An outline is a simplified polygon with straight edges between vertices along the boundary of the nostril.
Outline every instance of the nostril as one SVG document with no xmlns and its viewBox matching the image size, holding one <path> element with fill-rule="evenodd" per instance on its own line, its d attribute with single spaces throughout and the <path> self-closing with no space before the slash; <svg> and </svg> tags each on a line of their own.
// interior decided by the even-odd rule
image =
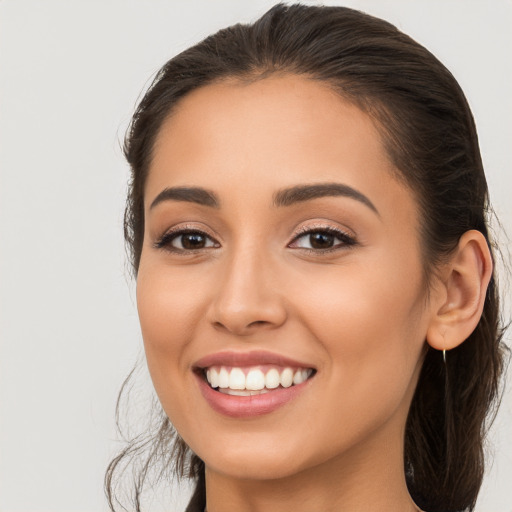
<svg viewBox="0 0 512 512">
<path fill-rule="evenodd" d="M 212 324 L 214 329 L 220 332 L 226 333 L 230 333 L 233 331 L 221 322 L 217 321 Z"/>
<path fill-rule="evenodd" d="M 268 323 L 269 322 L 263 321 L 253 321 L 255 322 L 251 322 L 248 326 L 248 327 L 260 325 L 264 325 Z"/>
<path fill-rule="evenodd" d="M 254 321 L 244 325 L 232 325 L 229 327 L 220 321 L 216 321 L 212 324 L 215 328 L 235 332 L 241 333 L 246 332 L 247 334 L 254 328 L 270 325 L 272 323 L 264 320 L 257 320 L 259 321 Z"/>
</svg>

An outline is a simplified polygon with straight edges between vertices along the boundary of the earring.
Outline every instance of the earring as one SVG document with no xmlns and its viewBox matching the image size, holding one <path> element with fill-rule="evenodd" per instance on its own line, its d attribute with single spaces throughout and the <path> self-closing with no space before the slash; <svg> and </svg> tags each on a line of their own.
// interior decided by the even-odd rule
<svg viewBox="0 0 512 512">
<path fill-rule="evenodd" d="M 443 349 L 443 361 L 445 365 L 446 363 L 446 351 L 447 350 Z"/>
</svg>

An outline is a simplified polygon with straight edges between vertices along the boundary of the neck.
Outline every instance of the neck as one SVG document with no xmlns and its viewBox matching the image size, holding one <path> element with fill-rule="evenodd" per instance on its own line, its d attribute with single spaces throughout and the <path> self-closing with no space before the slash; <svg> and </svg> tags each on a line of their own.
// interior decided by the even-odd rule
<svg viewBox="0 0 512 512">
<path fill-rule="evenodd" d="M 325 512 L 366 512 L 370 510 L 377 512 L 415 512 L 419 510 L 414 504 L 407 491 L 403 463 L 403 436 L 396 436 L 391 440 L 388 432 L 379 432 L 370 440 L 366 440 L 365 446 L 355 446 L 350 451 L 301 472 L 278 479 L 260 480 L 240 479 L 207 467 L 206 474 L 207 512 L 282 512 L 282 510 L 294 510 L 294 512 L 310 512 L 315 509 Z"/>
</svg>

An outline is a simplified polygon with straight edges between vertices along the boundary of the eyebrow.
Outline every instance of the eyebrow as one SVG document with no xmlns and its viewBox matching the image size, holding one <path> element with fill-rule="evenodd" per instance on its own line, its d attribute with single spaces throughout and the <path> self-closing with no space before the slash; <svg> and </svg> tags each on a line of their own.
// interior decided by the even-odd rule
<svg viewBox="0 0 512 512">
<path fill-rule="evenodd" d="M 277 207 L 284 207 L 291 206 L 295 204 L 323 197 L 347 197 L 359 201 L 370 209 L 379 216 L 379 212 L 372 202 L 363 194 L 355 189 L 347 185 L 338 183 L 319 183 L 321 184 L 299 185 L 277 191 L 273 196 L 273 205 Z M 169 187 L 160 192 L 150 205 L 150 209 L 165 201 L 179 201 L 190 202 L 209 207 L 218 209 L 220 206 L 220 201 L 217 195 L 212 191 L 199 187 Z"/>
<path fill-rule="evenodd" d="M 159 204 L 165 201 L 181 201 L 195 203 L 197 204 L 214 208 L 219 208 L 220 202 L 216 194 L 213 192 L 203 188 L 197 187 L 169 187 L 171 188 L 166 188 L 160 192 L 150 205 L 150 209 L 152 209 Z"/>
<path fill-rule="evenodd" d="M 374 204 L 363 194 L 357 190 L 347 185 L 339 183 L 319 183 L 321 184 L 301 185 L 280 190 L 275 193 L 273 199 L 274 206 L 284 207 L 311 200 L 324 197 L 334 197 L 341 196 L 353 199 L 358 201 L 366 206 L 379 216 L 381 216 Z"/>
</svg>

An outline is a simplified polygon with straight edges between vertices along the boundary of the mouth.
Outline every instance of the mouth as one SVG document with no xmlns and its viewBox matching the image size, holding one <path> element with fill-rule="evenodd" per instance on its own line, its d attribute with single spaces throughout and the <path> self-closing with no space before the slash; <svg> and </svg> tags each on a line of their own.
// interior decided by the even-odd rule
<svg viewBox="0 0 512 512">
<path fill-rule="evenodd" d="M 202 396 L 213 410 L 223 415 L 238 419 L 249 419 L 268 414 L 297 401 L 299 396 L 312 396 L 307 390 L 311 388 L 310 384 L 317 372 L 314 367 L 303 361 L 299 361 L 273 352 L 255 350 L 248 352 L 225 351 L 206 356 L 195 362 L 192 367 Z"/>
<path fill-rule="evenodd" d="M 267 365 L 249 366 L 224 366 L 216 365 L 205 368 L 198 369 L 199 374 L 208 385 L 214 390 L 232 396 L 252 396 L 265 394 L 276 390 L 289 388 L 300 385 L 313 377 L 316 372 L 313 368 L 282 366 L 265 364 Z"/>
</svg>

